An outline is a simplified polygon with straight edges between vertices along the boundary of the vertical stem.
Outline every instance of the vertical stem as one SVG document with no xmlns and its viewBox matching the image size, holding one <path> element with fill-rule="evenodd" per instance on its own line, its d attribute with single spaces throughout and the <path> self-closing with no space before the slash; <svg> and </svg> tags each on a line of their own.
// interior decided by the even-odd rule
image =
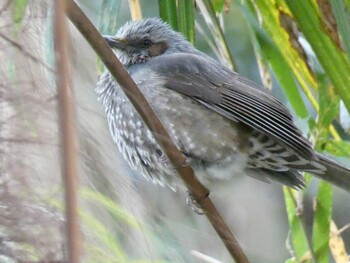
<svg viewBox="0 0 350 263">
<path fill-rule="evenodd" d="M 159 5 L 159 13 L 161 18 L 165 21 L 171 25 L 174 30 L 178 30 L 178 22 L 177 13 L 176 0 L 160 0 L 158 1 Z"/>
<path fill-rule="evenodd" d="M 186 23 L 187 31 L 187 37 L 189 41 L 193 44 L 194 44 L 195 40 L 195 26 L 194 11 L 195 13 L 194 6 L 195 4 L 193 0 L 189 0 L 187 1 L 186 2 L 186 7 L 187 25 Z"/>
<path fill-rule="evenodd" d="M 177 7 L 178 11 L 178 31 L 181 32 L 188 40 L 187 28 L 187 24 L 186 7 L 186 1 L 188 0 L 179 0 L 177 1 L 178 5 Z"/>
<path fill-rule="evenodd" d="M 56 67 L 57 72 L 56 79 L 58 98 L 58 109 L 61 139 L 60 143 L 61 147 L 61 169 L 65 192 L 65 198 L 67 230 L 67 247 L 69 263 L 80 263 L 80 234 L 78 217 L 77 212 L 77 169 L 76 158 L 77 154 L 74 119 L 75 115 L 73 104 L 73 95 L 70 88 L 69 63 L 67 45 L 67 28 L 65 15 L 67 4 L 66 0 L 55 0 L 54 26 Z"/>
<path fill-rule="evenodd" d="M 138 20 L 142 19 L 142 13 L 139 0 L 129 0 L 129 7 L 132 19 L 133 20 Z"/>
</svg>

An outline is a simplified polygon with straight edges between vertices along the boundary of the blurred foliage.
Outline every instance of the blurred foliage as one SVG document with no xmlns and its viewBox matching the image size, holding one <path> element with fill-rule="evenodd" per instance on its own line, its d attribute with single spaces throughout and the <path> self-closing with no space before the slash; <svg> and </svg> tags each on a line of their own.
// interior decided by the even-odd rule
<svg viewBox="0 0 350 263">
<path fill-rule="evenodd" d="M 111 15 L 114 14 L 118 14 L 121 5 L 120 1 L 113 1 L 103 0 L 101 4 L 100 11 L 99 19 L 98 24 L 99 31 L 105 34 L 111 34 L 111 35 L 115 33 L 115 28 L 117 28 L 118 24 L 118 16 L 116 15 Z"/>
<path fill-rule="evenodd" d="M 126 253 L 127 249 L 123 246 L 125 243 L 116 233 L 105 225 L 94 211 L 85 208 L 78 211 L 81 221 L 81 226 L 85 235 L 85 244 L 84 242 L 85 258 L 86 262 L 101 262 L 101 258 L 105 263 L 122 262 L 164 263 L 172 261 L 154 259 L 150 260 L 146 259 L 135 259 L 131 257 Z M 130 227 L 146 235 L 151 239 L 156 239 L 156 235 L 149 229 L 151 228 L 144 225 L 141 226 L 139 220 L 121 207 L 114 200 L 107 196 L 94 190 L 82 188 L 79 194 L 80 198 L 88 203 L 93 204 L 101 209 L 105 209 L 108 213 L 112 215 L 115 221 L 117 228 L 121 229 Z M 60 210 L 63 212 L 64 208 L 62 203 L 50 198 L 49 204 L 55 208 Z"/>
<path fill-rule="evenodd" d="M 25 15 L 25 11 L 28 3 L 27 4 L 27 0 L 15 0 L 13 1 L 12 10 L 12 15 L 14 23 L 13 30 L 14 34 L 17 35 L 21 28 L 21 24 L 24 16 Z"/>
</svg>

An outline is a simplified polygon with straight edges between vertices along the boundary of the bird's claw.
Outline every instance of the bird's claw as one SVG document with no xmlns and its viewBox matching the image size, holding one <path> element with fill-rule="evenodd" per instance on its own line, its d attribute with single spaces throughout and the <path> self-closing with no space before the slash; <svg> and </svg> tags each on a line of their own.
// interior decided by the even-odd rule
<svg viewBox="0 0 350 263">
<path fill-rule="evenodd" d="M 202 206 L 199 204 L 190 192 L 189 191 L 186 200 L 186 202 L 190 207 L 192 210 L 194 212 L 199 215 L 202 215 L 206 213 Z M 208 192 L 208 195 L 203 198 L 206 198 L 209 194 Z"/>
<path fill-rule="evenodd" d="M 181 164 L 177 164 L 173 167 L 175 168 L 182 167 L 186 167 L 191 165 L 190 159 L 186 157 L 185 160 L 185 162 Z"/>
</svg>

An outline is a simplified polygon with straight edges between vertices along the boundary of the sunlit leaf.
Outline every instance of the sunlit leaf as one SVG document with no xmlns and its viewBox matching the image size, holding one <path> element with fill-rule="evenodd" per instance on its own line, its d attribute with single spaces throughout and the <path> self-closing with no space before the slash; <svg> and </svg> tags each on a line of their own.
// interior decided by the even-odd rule
<svg viewBox="0 0 350 263">
<path fill-rule="evenodd" d="M 332 221 L 330 227 L 330 235 L 329 246 L 333 257 L 336 263 L 347 263 L 349 262 L 349 258 L 348 254 L 346 250 L 345 244 L 334 221 Z"/>
<path fill-rule="evenodd" d="M 350 142 L 346 141 L 338 141 L 328 140 L 325 146 L 325 148 L 324 150 L 336 156 L 345 157 L 350 157 Z"/>
<path fill-rule="evenodd" d="M 250 10 L 253 12 L 257 11 L 257 16 L 261 18 L 262 24 L 264 28 L 279 49 L 282 56 L 285 61 L 289 66 L 295 77 L 304 91 L 310 99 L 310 94 L 309 87 L 316 89 L 317 87 L 314 77 L 305 61 L 305 58 L 301 57 L 290 41 L 290 37 L 287 31 L 281 23 L 281 16 L 284 15 L 288 16 L 288 10 L 283 7 L 278 4 L 281 4 L 273 0 L 260 0 L 258 1 L 253 1 L 254 5 L 250 5 L 257 8 L 256 10 Z"/>
<path fill-rule="evenodd" d="M 300 30 L 304 33 L 304 35 L 312 47 L 320 63 L 334 86 L 336 91 L 340 96 L 349 111 L 350 111 L 350 94 L 349 90 L 350 74 L 349 76 L 350 68 L 350 63 L 348 58 L 344 52 L 337 45 L 332 39 L 324 26 L 324 23 L 320 20 L 319 11 L 312 1 L 303 1 L 285 0 L 293 15 L 296 20 Z"/>
</svg>

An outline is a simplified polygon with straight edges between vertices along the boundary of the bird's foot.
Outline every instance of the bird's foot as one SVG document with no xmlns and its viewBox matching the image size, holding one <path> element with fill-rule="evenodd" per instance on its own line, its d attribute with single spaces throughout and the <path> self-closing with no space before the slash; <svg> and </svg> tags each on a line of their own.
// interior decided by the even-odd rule
<svg viewBox="0 0 350 263">
<path fill-rule="evenodd" d="M 185 157 L 185 162 L 182 164 L 172 164 L 169 160 L 167 156 L 160 150 L 157 150 L 156 153 L 157 153 L 159 162 L 165 165 L 169 166 L 173 166 L 173 168 L 184 167 L 190 166 L 191 162 L 190 158 L 186 156 Z"/>
<path fill-rule="evenodd" d="M 193 212 L 194 212 L 199 215 L 201 215 L 205 214 L 205 210 L 203 208 L 196 200 L 190 192 L 188 190 L 187 194 L 186 203 L 189 205 Z M 204 197 L 205 198 L 210 195 L 209 194 Z"/>
<path fill-rule="evenodd" d="M 174 168 L 182 167 L 186 167 L 191 165 L 191 159 L 190 158 L 185 156 L 185 160 L 184 163 L 175 165 Z"/>
</svg>

